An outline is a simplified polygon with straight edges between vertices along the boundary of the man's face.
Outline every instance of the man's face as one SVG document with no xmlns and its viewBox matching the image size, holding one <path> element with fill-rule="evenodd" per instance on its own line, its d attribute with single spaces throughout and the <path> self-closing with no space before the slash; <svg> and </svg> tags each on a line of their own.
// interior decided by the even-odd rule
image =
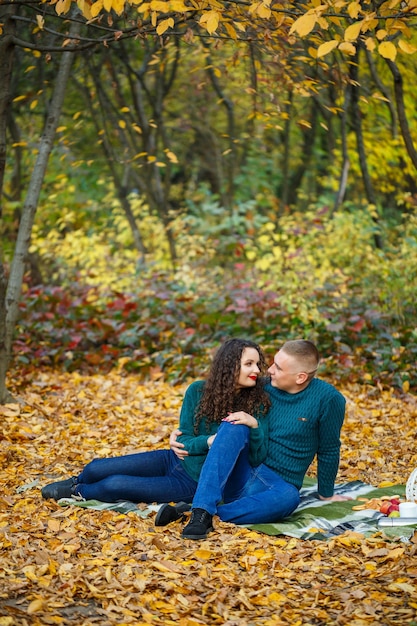
<svg viewBox="0 0 417 626">
<path fill-rule="evenodd" d="M 298 379 L 300 371 L 300 368 L 293 356 L 291 356 L 280 350 L 275 356 L 272 365 L 269 367 L 268 372 L 271 377 L 271 385 L 289 393 L 294 393 L 300 390 Z"/>
</svg>

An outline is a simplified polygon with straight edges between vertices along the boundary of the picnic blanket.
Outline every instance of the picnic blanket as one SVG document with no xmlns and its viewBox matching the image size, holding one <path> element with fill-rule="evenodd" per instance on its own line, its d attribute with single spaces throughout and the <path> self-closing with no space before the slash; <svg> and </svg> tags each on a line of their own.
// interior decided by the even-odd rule
<svg viewBox="0 0 417 626">
<path fill-rule="evenodd" d="M 379 498 L 383 496 L 398 495 L 403 498 L 405 493 L 405 485 L 394 485 L 380 488 L 358 481 L 349 482 L 336 485 L 335 493 L 350 496 L 354 500 L 337 502 L 323 502 L 317 498 L 317 487 L 315 481 L 306 478 L 301 493 L 301 503 L 295 512 L 284 521 L 275 523 L 246 525 L 247 528 L 270 535 L 284 535 L 301 539 L 309 539 L 328 540 L 347 531 L 353 531 L 369 537 L 377 532 L 383 532 L 392 539 L 405 542 L 409 541 L 417 529 L 417 525 L 378 528 L 378 520 L 383 516 L 379 511 L 368 509 L 358 511 L 352 510 L 353 505 L 362 504 L 357 498 Z M 115 503 L 107 503 L 94 500 L 75 500 L 71 498 L 63 498 L 57 502 L 62 506 L 70 505 L 98 510 L 113 510 L 120 513 L 132 513 L 145 518 L 158 510 L 160 505 L 149 505 L 144 508 L 140 508 L 132 502 L 122 501 Z"/>
<path fill-rule="evenodd" d="M 398 526 L 380 528 L 377 521 L 385 516 L 376 510 L 368 509 L 357 511 L 351 508 L 364 502 L 358 498 L 367 499 L 398 495 L 404 499 L 405 485 L 393 485 L 388 487 L 378 488 L 360 481 L 356 481 L 335 485 L 335 493 L 351 497 L 354 500 L 327 502 L 317 499 L 317 485 L 307 478 L 301 491 L 301 503 L 293 514 L 284 521 L 275 523 L 250 525 L 249 528 L 270 535 L 284 535 L 309 540 L 313 539 L 328 540 L 347 531 L 353 531 L 369 537 L 377 532 L 383 532 L 393 539 L 407 542 L 412 537 L 417 526 Z"/>
</svg>

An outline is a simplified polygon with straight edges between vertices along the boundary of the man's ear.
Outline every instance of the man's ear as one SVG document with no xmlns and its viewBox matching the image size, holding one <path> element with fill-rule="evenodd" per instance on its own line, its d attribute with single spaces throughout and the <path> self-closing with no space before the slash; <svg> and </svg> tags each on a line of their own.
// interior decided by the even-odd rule
<svg viewBox="0 0 417 626">
<path fill-rule="evenodd" d="M 301 372 L 297 374 L 296 383 L 300 385 L 303 385 L 308 379 L 308 374 L 304 372 Z"/>
</svg>

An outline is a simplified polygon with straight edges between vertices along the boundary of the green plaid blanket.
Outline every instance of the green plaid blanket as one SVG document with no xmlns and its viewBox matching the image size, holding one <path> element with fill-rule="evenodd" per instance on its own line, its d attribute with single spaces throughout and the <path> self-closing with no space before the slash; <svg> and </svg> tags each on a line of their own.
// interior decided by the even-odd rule
<svg viewBox="0 0 417 626">
<path fill-rule="evenodd" d="M 357 498 L 379 498 L 383 496 L 398 495 L 404 498 L 405 490 L 405 485 L 394 485 L 389 487 L 379 488 L 357 481 L 336 485 L 335 493 L 351 497 L 353 500 L 326 502 L 317 499 L 316 485 L 307 479 L 301 491 L 301 503 L 294 513 L 287 519 L 281 522 L 266 524 L 255 524 L 247 527 L 269 535 L 284 535 L 309 540 L 313 539 L 326 540 L 348 531 L 353 531 L 369 537 L 377 532 L 382 532 L 394 539 L 408 541 L 414 532 L 416 526 L 378 527 L 378 520 L 384 516 L 378 511 L 370 509 L 355 511 L 351 507 L 364 503 Z"/>
<path fill-rule="evenodd" d="M 394 540 L 408 541 L 417 529 L 417 525 L 378 528 L 378 520 L 383 516 L 377 511 L 368 509 L 357 511 L 351 510 L 354 505 L 362 503 L 357 498 L 375 498 L 397 494 L 404 498 L 405 490 L 405 485 L 394 485 L 389 487 L 377 488 L 359 481 L 350 482 L 337 485 L 334 493 L 350 496 L 353 500 L 337 502 L 324 502 L 317 499 L 316 484 L 307 478 L 301 491 L 301 503 L 295 512 L 287 519 L 281 522 L 264 524 L 246 525 L 250 529 L 270 535 L 284 535 L 301 539 L 312 539 L 327 540 L 348 531 L 353 531 L 368 536 L 381 531 Z M 146 518 L 149 514 L 158 510 L 160 505 L 149 505 L 142 509 L 132 502 L 122 501 L 115 503 L 107 503 L 94 500 L 77 500 L 65 498 L 59 500 L 59 505 L 66 506 L 70 505 L 98 510 L 112 510 L 122 513 L 132 513 Z"/>
</svg>

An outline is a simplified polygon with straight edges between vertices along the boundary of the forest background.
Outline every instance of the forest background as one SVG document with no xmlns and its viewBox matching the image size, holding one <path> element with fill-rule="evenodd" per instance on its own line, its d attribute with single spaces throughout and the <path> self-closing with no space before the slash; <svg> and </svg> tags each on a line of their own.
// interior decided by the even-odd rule
<svg viewBox="0 0 417 626">
<path fill-rule="evenodd" d="M 345 2 L 183 2 L 179 0 L 124 3 L 118 0 L 38 2 L 0 1 L 0 182 L 2 190 L 0 280 L 0 396 L 3 406 L 1 549 L 1 626 L 52 623 L 168 623 L 240 625 L 321 624 L 412 624 L 417 575 L 415 542 L 393 548 L 381 534 L 369 539 L 348 532 L 328 543 L 267 537 L 225 524 L 202 549 L 182 544 L 176 527 L 160 537 L 150 530 L 149 521 L 105 512 L 62 511 L 53 503 L 39 503 L 39 485 L 48 480 L 75 471 L 92 456 L 126 452 L 163 446 L 176 423 L 181 396 L 188 382 L 203 375 L 214 349 L 228 336 L 245 336 L 260 342 L 270 357 L 286 338 L 305 337 L 317 342 L 323 357 L 320 374 L 338 386 L 349 400 L 339 479 L 403 485 L 417 462 L 415 449 L 417 322 L 417 223 L 415 74 L 416 70 L 416 1 L 375 3 Z"/>
<path fill-rule="evenodd" d="M 199 374 L 213 348 L 226 336 L 246 335 L 272 350 L 286 338 L 305 336 L 319 343 L 327 370 L 342 378 L 408 390 L 415 389 L 417 248 L 414 78 L 415 72 L 414 5 L 393 2 L 363 6 L 355 2 L 275 6 L 267 2 L 243 5 L 169 3 L 76 5 L 64 0 L 57 3 L 2 2 L 2 41 L 0 59 L 5 77 L 0 90 L 2 202 L 1 233 L 0 381 L 4 382 L 13 347 L 13 362 L 22 372 L 27 365 L 108 370 L 116 364 L 143 377 L 156 370 L 169 380 L 181 381 Z"/>
</svg>

